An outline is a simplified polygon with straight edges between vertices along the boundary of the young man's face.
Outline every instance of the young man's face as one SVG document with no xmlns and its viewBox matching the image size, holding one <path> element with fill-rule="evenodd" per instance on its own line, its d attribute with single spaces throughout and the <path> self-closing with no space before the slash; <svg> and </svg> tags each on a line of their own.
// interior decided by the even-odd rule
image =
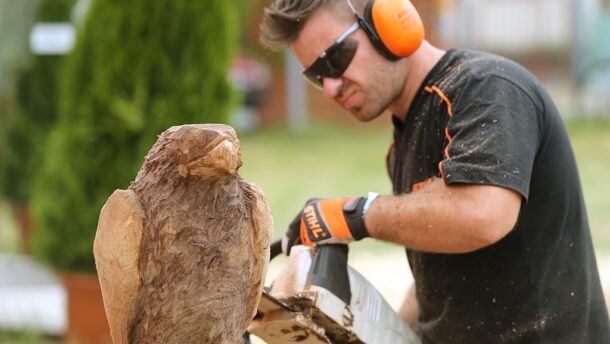
<svg viewBox="0 0 610 344">
<path fill-rule="evenodd" d="M 399 64 L 388 61 L 375 50 L 363 31 L 359 28 L 347 38 L 358 41 L 358 47 L 352 60 L 341 76 L 336 78 L 324 77 L 322 86 L 324 94 L 349 111 L 360 121 L 369 121 L 380 115 L 402 93 L 404 86 L 404 74 L 401 74 Z M 295 55 L 302 65 L 306 68 L 313 64 L 323 51 L 329 48 L 356 20 L 352 22 L 342 22 L 326 10 L 318 10 L 305 24 L 300 34 L 291 47 Z"/>
</svg>

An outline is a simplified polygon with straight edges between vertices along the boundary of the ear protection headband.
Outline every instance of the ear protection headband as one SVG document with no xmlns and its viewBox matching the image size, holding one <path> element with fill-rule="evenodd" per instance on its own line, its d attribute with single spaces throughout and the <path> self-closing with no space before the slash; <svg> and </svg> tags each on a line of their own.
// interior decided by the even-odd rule
<svg viewBox="0 0 610 344">
<path fill-rule="evenodd" d="M 424 39 L 424 30 L 422 21 L 417 11 L 409 0 L 370 0 L 367 4 L 364 11 L 364 16 L 358 14 L 353 5 L 351 0 L 347 0 L 348 4 L 354 13 L 360 26 L 367 35 L 372 43 L 381 54 L 386 58 L 394 61 L 410 55 L 418 49 Z"/>
</svg>

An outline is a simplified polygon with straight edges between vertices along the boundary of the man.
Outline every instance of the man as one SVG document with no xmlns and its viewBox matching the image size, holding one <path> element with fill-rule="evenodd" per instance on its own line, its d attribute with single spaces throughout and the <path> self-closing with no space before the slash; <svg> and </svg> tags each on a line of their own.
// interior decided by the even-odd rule
<svg viewBox="0 0 610 344">
<path fill-rule="evenodd" d="M 305 68 L 304 76 L 360 121 L 370 121 L 386 110 L 393 112 L 394 140 L 386 160 L 395 195 L 308 201 L 286 234 L 286 252 L 295 244 L 349 243 L 369 236 L 405 246 L 415 281 L 417 328 L 424 343 L 610 343 L 610 326 L 601 288 L 576 165 L 563 124 L 552 100 L 530 73 L 507 59 L 475 51 L 455 49 L 444 52 L 421 38 L 421 23 L 411 4 L 403 0 L 277 0 L 266 9 L 261 31 L 261 42 L 272 48 L 289 46 Z M 410 311 L 403 309 L 406 322 Z"/>
</svg>

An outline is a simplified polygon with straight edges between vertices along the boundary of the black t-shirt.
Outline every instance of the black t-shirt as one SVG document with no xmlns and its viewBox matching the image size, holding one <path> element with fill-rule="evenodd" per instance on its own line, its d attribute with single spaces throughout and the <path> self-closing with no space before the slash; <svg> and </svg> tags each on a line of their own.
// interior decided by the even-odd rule
<svg viewBox="0 0 610 344">
<path fill-rule="evenodd" d="M 514 62 L 494 55 L 466 50 L 449 50 L 426 77 L 410 108 L 404 123 L 394 117 L 394 142 L 387 156 L 388 168 L 395 194 L 415 192 L 433 177 L 440 177 L 448 184 L 484 184 L 508 188 L 522 195 L 523 201 L 516 226 L 507 236 L 495 244 L 467 254 L 439 254 L 406 250 L 416 284 L 416 291 L 420 309 L 419 325 L 426 343 L 610 343 L 610 326 L 599 279 L 582 192 L 573 152 L 559 114 L 551 99 L 532 75 Z"/>
</svg>

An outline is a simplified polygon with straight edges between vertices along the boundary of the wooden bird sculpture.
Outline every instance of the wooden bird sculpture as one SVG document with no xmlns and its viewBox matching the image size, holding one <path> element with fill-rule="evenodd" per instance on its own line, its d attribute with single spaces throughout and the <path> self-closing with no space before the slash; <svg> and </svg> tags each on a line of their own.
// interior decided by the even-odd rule
<svg viewBox="0 0 610 344">
<path fill-rule="evenodd" d="M 260 189 L 242 179 L 237 173 L 241 163 L 239 142 L 233 129 L 224 125 L 185 125 L 172 127 L 161 134 L 149 152 L 139 173 L 127 190 L 116 190 L 108 199 L 101 211 L 94 244 L 94 253 L 106 311 L 114 344 L 130 343 L 242 343 L 245 330 L 255 314 L 261 293 L 268 262 L 273 223 L 267 200 Z"/>
</svg>

